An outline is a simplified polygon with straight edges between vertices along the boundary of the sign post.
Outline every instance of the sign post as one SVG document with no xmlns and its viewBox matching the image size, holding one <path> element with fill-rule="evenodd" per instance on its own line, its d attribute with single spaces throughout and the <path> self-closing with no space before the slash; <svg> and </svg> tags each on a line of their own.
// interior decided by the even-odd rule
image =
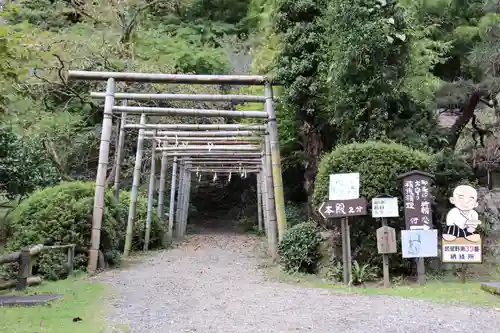
<svg viewBox="0 0 500 333">
<path fill-rule="evenodd" d="M 383 255 L 383 267 L 384 287 L 390 287 L 389 262 L 389 254 L 397 252 L 395 229 L 388 226 L 387 223 L 387 217 L 399 217 L 398 199 L 385 195 L 381 195 L 372 199 L 372 218 L 380 218 L 383 226 L 377 230 L 377 245 L 378 253 Z"/>
<path fill-rule="evenodd" d="M 351 258 L 350 235 L 350 229 L 348 221 L 348 217 L 367 215 L 367 201 L 363 198 L 359 198 L 359 173 L 348 173 L 346 174 L 331 174 L 329 188 L 329 200 L 322 203 L 319 209 L 320 215 L 325 219 L 330 219 L 341 218 L 341 224 L 342 249 L 343 263 L 343 279 L 345 284 L 349 284 L 351 279 Z"/>
<path fill-rule="evenodd" d="M 406 227 L 406 231 L 421 230 L 428 230 L 432 229 L 432 206 L 431 183 L 434 177 L 433 175 L 420 171 L 414 170 L 399 176 L 398 179 L 402 179 L 403 185 L 404 207 Z M 425 267 L 424 258 L 420 256 L 417 259 L 418 283 L 422 285 L 425 284 Z"/>
<path fill-rule="evenodd" d="M 348 218 L 352 216 L 360 216 L 367 215 L 367 202 L 365 198 L 356 198 L 358 199 L 342 200 L 330 200 L 323 202 L 319 209 L 320 214 L 323 218 L 328 219 L 341 218 L 341 231 L 342 243 L 343 263 L 344 283 L 347 284 L 350 282 L 351 268 L 351 258 L 350 235 L 350 229 L 348 221 Z"/>
</svg>

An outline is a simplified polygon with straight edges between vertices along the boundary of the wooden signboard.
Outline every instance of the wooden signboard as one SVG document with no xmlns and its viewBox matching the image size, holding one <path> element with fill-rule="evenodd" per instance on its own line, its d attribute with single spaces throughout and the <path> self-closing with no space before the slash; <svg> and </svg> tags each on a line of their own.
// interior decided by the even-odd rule
<svg viewBox="0 0 500 333">
<path fill-rule="evenodd" d="M 326 201 L 320 206 L 319 211 L 323 218 L 338 218 L 354 216 L 362 216 L 367 215 L 367 202 L 365 198 L 356 198 L 358 199 L 338 200 L 330 200 Z"/>
<path fill-rule="evenodd" d="M 432 175 L 418 171 L 413 171 L 400 176 L 403 181 L 403 187 L 404 207 L 406 226 L 406 230 L 426 230 L 432 228 L 432 202 L 431 187 Z"/>
</svg>

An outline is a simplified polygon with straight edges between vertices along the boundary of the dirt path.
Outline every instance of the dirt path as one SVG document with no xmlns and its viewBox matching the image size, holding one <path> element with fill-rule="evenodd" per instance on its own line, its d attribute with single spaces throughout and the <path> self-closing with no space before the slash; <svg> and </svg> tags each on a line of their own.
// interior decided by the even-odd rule
<svg viewBox="0 0 500 333">
<path fill-rule="evenodd" d="M 339 333 L 451 333 L 455 332 L 474 333 L 490 333 L 499 332 L 500 322 L 500 312 L 492 310 L 441 305 L 420 301 L 387 296 L 366 296 L 347 294 L 330 290 L 297 287 L 266 280 L 262 271 L 258 269 L 258 260 L 255 249 L 260 241 L 252 237 L 241 235 L 219 235 L 197 235 L 189 242 L 176 249 L 155 254 L 139 264 L 123 270 L 109 271 L 99 276 L 99 280 L 111 283 L 115 289 L 117 297 L 111 300 L 113 313 L 110 321 L 121 327 L 129 327 L 122 332 L 141 333 L 179 333 L 183 332 L 222 333 L 286 333 L 290 332 Z"/>
</svg>

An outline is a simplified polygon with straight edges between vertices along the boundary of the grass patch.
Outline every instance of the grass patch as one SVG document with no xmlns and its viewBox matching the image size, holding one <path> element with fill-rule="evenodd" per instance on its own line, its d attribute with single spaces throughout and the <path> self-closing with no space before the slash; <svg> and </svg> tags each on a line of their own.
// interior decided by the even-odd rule
<svg viewBox="0 0 500 333">
<path fill-rule="evenodd" d="M 360 294 L 371 295 L 384 295 L 397 296 L 407 298 L 415 298 L 432 302 L 449 304 L 450 303 L 500 308 L 500 297 L 486 292 L 480 289 L 480 282 L 476 280 L 472 280 L 468 281 L 464 284 L 455 279 L 429 279 L 425 285 L 421 286 L 415 283 L 410 283 L 403 285 L 396 285 L 390 288 L 371 286 L 366 288 L 360 287 L 349 287 L 339 284 L 332 283 L 315 275 L 301 274 L 288 274 L 284 272 L 277 266 L 268 267 L 268 275 L 270 279 L 277 281 L 313 288 L 324 288 Z"/>
<path fill-rule="evenodd" d="M 41 286 L 29 288 L 22 294 L 39 294 L 46 293 L 65 294 L 60 300 L 53 301 L 46 305 L 33 307 L 8 307 L 0 308 L 0 333 L 7 333 L 13 332 L 18 333 L 93 333 L 104 333 L 108 331 L 104 317 L 104 309 L 102 299 L 105 289 L 105 285 L 86 281 L 81 278 L 73 277 L 68 279 L 55 282 L 44 282 Z M 76 317 L 82 318 L 82 321 L 72 322 Z M 2 295 L 15 294 L 15 292 L 9 292 Z"/>
</svg>

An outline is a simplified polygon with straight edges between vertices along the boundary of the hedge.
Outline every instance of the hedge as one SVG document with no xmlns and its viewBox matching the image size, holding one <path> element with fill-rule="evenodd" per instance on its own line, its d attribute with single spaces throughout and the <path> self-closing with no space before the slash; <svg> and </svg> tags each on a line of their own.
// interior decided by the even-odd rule
<svg viewBox="0 0 500 333">
<path fill-rule="evenodd" d="M 20 204 L 9 216 L 7 223 L 8 240 L 5 247 L 6 252 L 16 251 L 26 246 L 37 244 L 51 245 L 58 244 L 76 244 L 75 269 L 85 270 L 87 262 L 87 251 L 90 246 L 95 183 L 76 181 L 62 183 L 56 186 L 36 191 L 24 200 Z M 114 199 L 112 191 L 108 190 L 105 194 L 105 206 L 102 224 L 100 248 L 110 265 L 116 263 L 123 248 L 130 197 L 129 192 L 121 191 L 119 203 Z M 40 254 L 33 271 L 49 279 L 56 279 L 64 277 L 63 256 L 56 250 Z M 142 250 L 147 210 L 147 198 L 139 197 L 137 203 L 137 214 L 133 240 L 133 250 Z M 163 230 L 162 226 L 154 211 L 152 222 L 150 249 L 160 246 Z M 2 275 L 11 276 L 15 271 L 15 264 L 2 270 Z"/>
</svg>

